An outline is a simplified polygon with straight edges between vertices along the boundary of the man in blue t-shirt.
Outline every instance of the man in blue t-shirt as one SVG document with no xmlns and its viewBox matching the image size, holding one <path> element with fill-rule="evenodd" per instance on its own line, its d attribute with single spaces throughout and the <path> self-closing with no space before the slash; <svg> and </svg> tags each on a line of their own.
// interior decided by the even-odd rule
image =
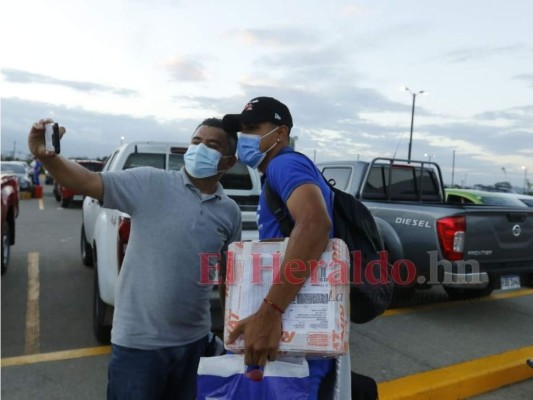
<svg viewBox="0 0 533 400">
<path fill-rule="evenodd" d="M 229 132 L 241 132 L 238 143 L 238 156 L 241 161 L 263 173 L 263 180 L 267 180 L 272 190 L 283 200 L 294 223 L 284 260 L 302 260 L 309 266 L 308 261 L 319 260 L 332 234 L 332 195 L 328 186 L 311 160 L 304 156 L 295 153 L 289 145 L 290 131 L 293 125 L 290 112 L 286 105 L 271 97 L 259 97 L 249 101 L 240 114 L 229 114 L 224 116 L 223 121 L 224 129 Z M 303 284 L 297 285 L 287 280 L 284 263 L 281 269 L 281 284 L 273 285 L 256 313 L 240 322 L 228 338 L 231 343 L 243 333 L 246 341 L 245 356 L 245 364 L 264 366 L 267 361 L 275 360 L 281 335 L 281 318 L 284 311 L 293 300 Z M 263 191 L 259 201 L 258 214 L 259 239 L 283 238 L 279 224 L 269 208 Z M 334 367 L 334 359 L 322 359 L 309 361 L 311 382 L 311 399 L 317 399 L 320 382 Z M 311 270 L 308 266 L 306 271 L 296 272 L 292 271 L 291 275 L 301 281 L 310 276 Z"/>
</svg>

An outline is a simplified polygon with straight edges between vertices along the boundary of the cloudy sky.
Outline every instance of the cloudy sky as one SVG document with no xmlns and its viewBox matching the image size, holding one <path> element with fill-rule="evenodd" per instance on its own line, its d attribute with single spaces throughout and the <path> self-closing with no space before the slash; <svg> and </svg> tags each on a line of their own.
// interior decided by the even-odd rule
<svg viewBox="0 0 533 400">
<path fill-rule="evenodd" d="M 252 0 L 22 0 L 2 3 L 0 33 L 2 38 L 1 91 L 1 154 L 27 155 L 26 135 L 33 121 L 49 115 L 68 129 L 61 145 L 65 157 L 99 157 L 108 155 L 121 141 L 156 140 L 187 142 L 196 125 L 204 118 L 239 112 L 250 98 L 263 95 L 276 97 L 288 105 L 293 115 L 298 149 L 316 160 L 358 158 L 366 161 L 378 156 L 407 158 L 413 95 L 398 88 L 407 85 L 413 92 L 428 91 L 429 95 L 417 95 L 411 158 L 439 162 L 446 182 L 451 183 L 453 154 L 455 149 L 454 183 L 489 184 L 506 179 L 521 188 L 527 175 L 533 181 L 533 4 L 528 0 L 436 0 L 432 1 Z"/>
</svg>

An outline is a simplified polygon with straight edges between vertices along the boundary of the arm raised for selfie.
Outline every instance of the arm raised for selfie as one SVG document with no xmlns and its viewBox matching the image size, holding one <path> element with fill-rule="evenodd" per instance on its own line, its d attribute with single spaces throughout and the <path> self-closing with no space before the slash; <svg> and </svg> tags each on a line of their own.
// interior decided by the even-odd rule
<svg viewBox="0 0 533 400">
<path fill-rule="evenodd" d="M 51 174 L 54 179 L 62 185 L 71 189 L 81 194 L 95 198 L 99 200 L 103 200 L 103 183 L 100 174 L 95 172 L 90 171 L 77 163 L 64 158 L 53 151 L 46 150 L 45 143 L 45 125 L 55 122 L 50 119 L 43 119 L 34 123 L 29 133 L 28 144 L 30 152 L 40 160 L 47 171 Z M 66 131 L 64 127 L 59 127 L 59 133 L 62 138 Z"/>
</svg>

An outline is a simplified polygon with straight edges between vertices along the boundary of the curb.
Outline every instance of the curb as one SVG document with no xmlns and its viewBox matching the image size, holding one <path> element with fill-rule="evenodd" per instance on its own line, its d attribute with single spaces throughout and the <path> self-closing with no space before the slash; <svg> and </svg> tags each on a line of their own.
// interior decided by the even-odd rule
<svg viewBox="0 0 533 400">
<path fill-rule="evenodd" d="M 462 399 L 492 391 L 507 385 L 528 379 L 533 378 L 533 369 L 526 364 L 527 360 L 533 358 L 533 345 L 515 350 L 425 372 L 400 378 L 395 380 L 378 383 L 378 389 L 380 400 L 427 400 L 431 399 L 448 400 Z"/>
</svg>

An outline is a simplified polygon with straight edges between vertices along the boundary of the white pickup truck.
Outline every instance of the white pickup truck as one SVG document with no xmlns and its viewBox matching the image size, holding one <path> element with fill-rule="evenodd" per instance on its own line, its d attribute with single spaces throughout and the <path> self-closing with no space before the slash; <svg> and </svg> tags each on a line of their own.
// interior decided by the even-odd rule
<svg viewBox="0 0 533 400">
<path fill-rule="evenodd" d="M 84 264 L 95 268 L 94 281 L 93 322 L 94 333 L 98 341 L 109 343 L 115 297 L 115 287 L 128 242 L 130 229 L 130 219 L 128 214 L 112 209 L 104 208 L 98 200 L 86 196 L 83 205 L 80 245 L 81 258 Z M 150 142 L 135 142 L 122 145 L 113 152 L 106 162 L 102 171 L 116 171 L 143 166 L 149 166 L 170 170 L 179 170 L 184 165 L 183 156 L 188 147 L 188 143 Z M 225 193 L 239 204 L 242 212 L 243 239 L 254 239 L 258 238 L 256 218 L 256 212 L 260 188 L 260 178 L 256 171 L 239 162 L 221 179 Z M 214 291 L 214 298 L 218 297 Z"/>
</svg>

